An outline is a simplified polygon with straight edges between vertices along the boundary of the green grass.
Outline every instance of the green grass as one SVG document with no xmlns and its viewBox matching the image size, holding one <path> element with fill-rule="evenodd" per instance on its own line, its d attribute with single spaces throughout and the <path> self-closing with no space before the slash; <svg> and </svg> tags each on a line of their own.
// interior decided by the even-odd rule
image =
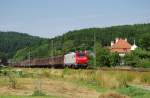
<svg viewBox="0 0 150 98">
<path fill-rule="evenodd" d="M 122 88 L 121 88 L 117 90 L 116 91 L 122 94 L 124 94 L 130 96 L 132 98 L 150 98 L 150 91 L 141 89 L 135 87 L 129 86 L 130 87 Z"/>
</svg>

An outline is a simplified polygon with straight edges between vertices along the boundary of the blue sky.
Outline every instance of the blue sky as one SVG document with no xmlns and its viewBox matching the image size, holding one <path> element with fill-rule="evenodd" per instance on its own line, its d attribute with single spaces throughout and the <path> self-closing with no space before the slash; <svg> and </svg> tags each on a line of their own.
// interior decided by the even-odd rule
<svg viewBox="0 0 150 98">
<path fill-rule="evenodd" d="M 0 0 L 0 30 L 3 31 L 16 31 L 26 33 L 32 35 L 50 38 L 55 36 L 60 35 L 68 31 L 78 29 L 96 27 L 105 27 L 115 25 L 131 24 L 140 23 L 146 23 L 150 22 L 150 0 Z"/>
</svg>

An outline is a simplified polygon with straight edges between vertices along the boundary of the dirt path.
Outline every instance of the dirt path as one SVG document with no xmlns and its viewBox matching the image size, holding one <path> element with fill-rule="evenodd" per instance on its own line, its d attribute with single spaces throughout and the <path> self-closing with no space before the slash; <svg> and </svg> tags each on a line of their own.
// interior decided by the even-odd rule
<svg viewBox="0 0 150 98">
<path fill-rule="evenodd" d="M 41 89 L 42 91 L 48 95 L 60 96 L 68 98 L 98 98 L 98 97 L 100 94 L 94 90 L 89 89 L 87 88 L 79 87 L 78 85 L 70 83 L 71 82 L 67 82 L 55 80 L 45 79 L 41 79 L 41 81 L 37 81 L 30 79 L 22 79 L 20 82 L 21 86 L 20 84 L 17 89 L 11 89 L 7 87 L 9 86 L 4 86 L 0 87 L 0 95 L 7 95 L 5 94 L 10 95 L 32 95 L 33 91 L 36 89 L 42 88 Z"/>
</svg>

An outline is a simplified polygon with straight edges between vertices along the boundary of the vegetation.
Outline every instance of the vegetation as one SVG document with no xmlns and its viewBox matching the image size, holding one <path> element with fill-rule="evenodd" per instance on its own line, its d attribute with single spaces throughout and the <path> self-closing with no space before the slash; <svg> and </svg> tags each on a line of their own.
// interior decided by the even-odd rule
<svg viewBox="0 0 150 98">
<path fill-rule="evenodd" d="M 39 90 L 35 90 L 33 94 L 31 95 L 34 96 L 46 96 L 44 93 Z"/>
<path fill-rule="evenodd" d="M 96 36 L 96 43 L 95 47 L 97 52 L 96 52 L 97 62 L 96 66 L 114 66 L 119 65 L 119 59 L 120 59 L 117 53 L 111 53 L 105 48 L 102 47 L 106 46 L 110 46 L 111 39 L 112 40 L 113 40 L 117 37 L 127 38 L 130 43 L 133 44 L 133 40 L 137 39 L 136 40 L 136 42 L 139 47 L 141 47 L 141 50 L 139 50 L 135 53 L 133 55 L 129 55 L 126 57 L 129 57 L 126 62 L 127 65 L 131 65 L 135 67 L 135 66 L 139 66 L 137 61 L 136 59 L 139 57 L 142 61 L 143 62 L 145 62 L 145 64 L 148 64 L 148 60 L 150 59 L 148 55 L 149 54 L 148 50 L 150 45 L 149 44 L 149 40 L 150 36 L 148 32 L 150 31 L 150 24 L 140 24 L 136 25 L 132 25 L 116 26 L 104 28 L 93 28 L 70 31 L 62 36 L 59 36 L 49 40 L 42 44 L 42 45 L 30 47 L 30 50 L 29 48 L 25 48 L 21 50 L 17 51 L 16 55 L 14 55 L 14 59 L 16 60 L 20 60 L 27 59 L 29 56 L 29 50 L 30 52 L 31 57 L 47 57 L 53 55 L 58 55 L 63 54 L 69 51 L 84 50 L 94 51 L 94 32 Z M 91 66 L 92 65 L 96 65 L 94 63 L 94 61 L 90 61 Z M 142 59 L 144 58 L 141 56 L 145 56 L 146 61 L 143 61 Z M 146 65 L 141 65 L 141 67 L 144 66 Z M 94 58 L 92 57 L 90 56 L 90 58 Z"/>
<path fill-rule="evenodd" d="M 18 78 L 18 73 L 17 73 L 19 69 L 10 69 L 14 71 L 17 82 L 18 83 L 16 88 L 8 88 L 9 81 L 8 77 L 1 74 L 0 77 L 0 88 L 4 89 L 1 89 L 0 96 L 10 96 L 10 98 L 18 95 L 22 98 L 26 98 L 28 96 L 32 98 L 34 98 L 35 95 L 39 98 L 56 98 L 60 98 L 59 96 L 63 97 L 64 98 L 68 98 L 72 97 L 72 95 L 77 98 L 79 97 L 86 98 L 84 97 L 93 98 L 98 98 L 98 96 L 101 98 L 101 96 L 121 96 L 117 98 L 147 98 L 147 96 L 150 96 L 149 90 L 147 90 L 144 86 L 150 84 L 150 75 L 149 77 L 150 72 L 139 72 L 129 71 L 131 72 L 123 71 L 111 71 L 95 70 L 91 70 L 77 69 L 79 70 L 65 68 L 67 69 L 44 69 L 36 68 L 32 69 L 28 68 L 30 69 L 22 69 L 22 73 L 26 74 L 25 75 L 21 77 L 19 76 Z M 41 84 L 37 83 L 37 82 L 41 81 Z M 40 89 L 36 88 L 40 86 Z M 115 98 L 117 97 L 113 97 L 111 98 Z M 105 97 L 108 98 L 110 97 Z"/>
<path fill-rule="evenodd" d="M 148 98 L 150 95 L 150 93 L 146 90 L 139 89 L 135 87 L 126 87 L 128 88 L 124 88 L 117 90 L 121 93 L 129 96 L 132 98 Z M 132 93 L 131 94 L 131 92 L 132 92 Z"/>
<path fill-rule="evenodd" d="M 134 40 L 136 40 L 136 43 L 140 48 L 135 51 L 134 53 L 130 54 L 127 55 L 125 59 L 125 64 L 128 65 L 136 67 L 150 67 L 149 65 L 150 59 L 150 54 L 149 50 L 150 46 L 149 40 L 150 36 L 150 24 L 134 24 L 136 25 L 131 25 L 115 26 L 103 28 L 93 28 L 85 29 L 70 31 L 66 33 L 61 36 L 55 37 L 56 38 L 47 39 L 31 36 L 26 34 L 22 34 L 15 32 L 0 32 L 0 58 L 7 58 L 12 59 L 13 57 L 13 61 L 21 61 L 29 58 L 39 58 L 57 55 L 61 55 L 66 53 L 70 51 L 83 50 L 88 50 L 92 52 L 94 52 L 94 33 L 96 38 L 95 37 L 96 45 L 95 43 L 96 53 L 96 60 L 97 62 L 98 63 L 94 64 L 94 61 L 90 61 L 91 68 L 94 65 L 97 67 L 102 66 L 109 66 L 107 67 L 119 65 L 120 61 L 119 58 L 120 59 L 117 53 L 110 53 L 108 49 L 103 47 L 110 46 L 110 42 L 116 38 L 116 37 L 127 38 L 130 43 L 133 44 Z M 91 56 L 88 56 L 93 60 L 95 59 Z"/>
<path fill-rule="evenodd" d="M 146 49 L 148 51 L 150 51 L 150 33 L 146 33 L 142 35 L 139 41 L 141 46 L 142 47 Z"/>
<path fill-rule="evenodd" d="M 119 60 L 120 58 L 118 53 L 111 53 L 107 48 L 103 48 L 100 44 L 101 43 L 96 43 L 96 59 L 97 63 L 96 65 L 97 67 L 101 66 L 99 67 L 106 66 L 111 67 L 119 65 Z"/>
<path fill-rule="evenodd" d="M 43 40 L 47 40 L 45 39 L 44 39 L 37 37 L 31 36 L 27 34 L 23 33 L 14 32 L 8 31 L 10 32 L 4 32 L 0 31 L 0 57 L 11 58 L 12 58 L 19 49 L 22 49 L 27 47 L 36 46 L 40 45 Z"/>
<path fill-rule="evenodd" d="M 150 72 L 120 71 L 107 71 L 99 70 L 97 67 L 114 67 L 120 64 L 120 58 L 118 53 L 111 53 L 106 46 L 110 46 L 110 42 L 117 37 L 127 38 L 132 45 L 134 39 L 139 47 L 139 48 L 132 52 L 125 55 L 125 65 L 135 67 L 139 67 L 150 68 L 150 24 L 137 24 L 135 25 L 129 25 L 117 26 L 102 28 L 93 28 L 70 31 L 66 33 L 61 36 L 49 39 L 41 38 L 20 33 L 14 32 L 4 32 L 0 31 L 0 59 L 4 60 L 9 59 L 13 59 L 13 61 L 21 61 L 30 58 L 39 58 L 65 54 L 70 51 L 85 50 L 89 50 L 91 54 L 89 56 L 90 59 L 89 64 L 91 68 L 95 67 L 97 68 L 92 70 L 80 69 L 71 69 L 67 68 L 63 69 L 43 69 L 33 68 L 25 69 L 7 68 L 0 67 L 0 98 L 36 98 L 66 98 L 70 97 L 81 98 L 111 98 L 148 98 L 150 95 L 149 91 L 150 87 L 146 88 L 145 85 L 150 85 Z M 94 35 L 96 35 L 96 40 L 94 40 Z"/>
<path fill-rule="evenodd" d="M 139 67 L 150 68 L 150 51 L 145 51 L 147 50 L 139 48 L 137 49 L 131 53 L 127 54 L 125 57 L 125 61 L 126 65 L 132 66 L 135 67 Z"/>
</svg>

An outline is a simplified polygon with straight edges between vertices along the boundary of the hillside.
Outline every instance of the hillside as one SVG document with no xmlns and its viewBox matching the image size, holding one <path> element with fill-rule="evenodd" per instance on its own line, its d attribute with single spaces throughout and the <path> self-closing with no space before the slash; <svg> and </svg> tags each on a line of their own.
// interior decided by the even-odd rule
<svg viewBox="0 0 150 98">
<path fill-rule="evenodd" d="M 13 56 L 17 51 L 17 50 L 32 46 L 35 45 L 33 46 L 40 44 L 40 42 L 44 40 L 45 39 L 42 39 L 38 37 L 31 36 L 27 34 L 24 33 L 14 32 L 9 31 L 11 32 L 4 32 L 0 31 L 0 55 L 1 57 L 12 58 Z"/>
<path fill-rule="evenodd" d="M 103 28 L 95 28 L 83 29 L 79 30 L 71 31 L 63 35 L 63 38 L 66 42 L 69 38 L 69 40 L 78 41 L 82 41 L 82 44 L 84 40 L 89 41 L 93 40 L 94 34 L 93 36 L 93 32 L 94 32 L 96 36 L 96 40 L 102 44 L 104 46 L 110 45 L 110 41 L 115 39 L 117 37 L 128 38 L 129 42 L 132 43 L 133 43 L 134 38 L 139 46 L 139 40 L 142 34 L 149 33 L 150 33 L 150 24 L 136 24 L 134 25 L 129 25 L 115 26 Z"/>
<path fill-rule="evenodd" d="M 36 37 L 30 36 L 26 34 L 22 34 L 15 32 L 0 32 L 0 50 L 1 54 L 4 53 L 9 57 L 11 58 L 13 55 L 13 59 L 17 60 L 21 60 L 26 59 L 29 57 L 29 52 L 31 57 L 31 58 L 38 57 L 47 57 L 53 55 L 58 55 L 66 53 L 64 52 L 79 50 L 85 50 L 85 49 L 93 51 L 93 46 L 94 32 L 96 36 L 96 42 L 101 43 L 103 47 L 104 46 L 109 46 L 111 41 L 115 39 L 117 37 L 127 38 L 132 45 L 135 39 L 137 45 L 148 50 L 150 49 L 150 45 L 149 41 L 150 35 L 150 24 L 137 24 L 133 25 L 129 25 L 115 26 L 103 28 L 91 28 L 78 30 L 70 31 L 66 33 L 65 32 L 62 36 L 58 36 L 54 38 L 47 40 L 49 39 L 42 39 L 38 37 Z M 143 38 L 146 36 L 148 38 Z"/>
<path fill-rule="evenodd" d="M 95 32 L 96 38 L 96 42 L 101 43 L 103 47 L 104 46 L 109 46 L 111 41 L 115 39 L 117 37 L 127 38 L 130 43 L 133 44 L 134 40 L 136 40 L 136 44 L 142 48 L 149 49 L 150 43 L 149 44 L 150 32 L 150 24 L 134 24 L 136 25 L 131 25 L 115 26 L 103 28 L 91 28 L 78 30 L 70 31 L 61 36 L 56 37 L 36 47 L 36 46 L 30 48 L 31 57 L 47 57 L 53 55 L 57 55 L 62 54 L 69 51 L 82 50 L 86 49 L 89 50 L 93 50 L 93 44 L 94 34 Z M 25 48 L 23 49 L 18 51 L 16 55 L 15 54 L 14 59 L 16 59 L 20 60 L 25 59 L 28 57 L 29 49 Z M 141 40 L 145 37 L 146 34 L 147 38 L 147 39 L 142 42 Z M 53 43 L 52 41 L 53 39 Z M 147 42 L 144 42 L 145 41 Z M 144 45 L 145 44 L 147 45 Z"/>
</svg>

